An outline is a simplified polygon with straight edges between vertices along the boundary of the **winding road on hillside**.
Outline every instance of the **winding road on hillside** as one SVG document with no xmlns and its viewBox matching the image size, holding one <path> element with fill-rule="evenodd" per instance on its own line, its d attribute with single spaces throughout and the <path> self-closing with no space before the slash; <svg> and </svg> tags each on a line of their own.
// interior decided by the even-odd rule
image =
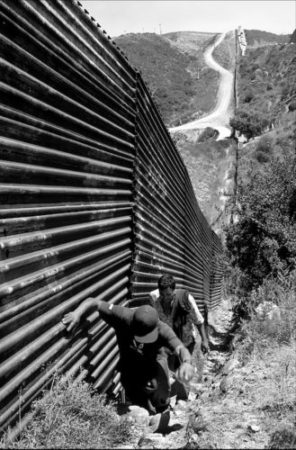
<svg viewBox="0 0 296 450">
<path fill-rule="evenodd" d="M 225 38 L 225 32 L 224 34 L 219 35 L 215 42 L 207 48 L 204 54 L 205 60 L 208 66 L 214 70 L 220 72 L 220 82 L 217 95 L 217 102 L 213 111 L 208 115 L 200 119 L 197 119 L 191 122 L 175 127 L 168 129 L 172 133 L 188 130 L 201 129 L 208 127 L 215 129 L 220 133 L 218 139 L 222 139 L 231 136 L 231 128 L 229 125 L 229 121 L 232 111 L 233 83 L 233 74 L 224 68 L 214 60 L 212 54 L 214 50 Z"/>
</svg>

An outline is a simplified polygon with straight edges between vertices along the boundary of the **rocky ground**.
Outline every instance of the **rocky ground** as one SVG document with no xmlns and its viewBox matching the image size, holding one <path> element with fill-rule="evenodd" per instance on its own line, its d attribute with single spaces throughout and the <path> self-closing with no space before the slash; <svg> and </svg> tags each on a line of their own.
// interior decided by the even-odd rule
<svg viewBox="0 0 296 450">
<path fill-rule="evenodd" d="M 221 371 L 230 356 L 230 352 L 225 347 L 224 343 L 228 340 L 232 316 L 231 308 L 228 302 L 223 302 L 216 310 L 210 313 L 209 318 L 209 331 L 211 346 L 211 350 L 204 360 L 202 378 L 198 372 L 190 385 L 189 401 L 178 401 L 176 404 L 176 398 L 171 398 L 171 404 L 170 419 L 168 424 L 162 432 L 153 432 L 153 424 L 149 423 L 149 418 L 144 409 L 133 407 L 129 413 L 131 425 L 134 429 L 134 441 L 128 444 L 125 448 L 156 448 L 163 449 L 168 448 L 172 449 L 189 448 L 210 448 L 211 443 L 208 438 L 208 434 L 214 425 L 213 418 L 220 423 L 219 412 L 209 405 L 212 403 L 221 382 L 221 377 L 220 372 L 224 376 Z M 228 371 L 232 370 L 232 365 L 228 365 Z M 216 404 L 221 407 L 220 401 Z"/>
<path fill-rule="evenodd" d="M 293 355 L 296 349 L 292 345 L 282 346 L 276 351 L 272 348 L 265 351 L 261 358 L 253 355 L 244 360 L 241 347 L 234 348 L 230 339 L 233 324 L 231 305 L 225 299 L 217 309 L 209 314 L 209 331 L 211 350 L 205 359 L 202 377 L 197 374 L 191 383 L 189 400 L 176 402 L 175 397 L 171 399 L 170 419 L 168 425 L 163 421 L 164 429 L 153 432 L 154 423 L 149 423 L 150 419 L 145 410 L 136 407 L 129 414 L 134 433 L 133 441 L 123 448 L 190 449 L 240 449 L 295 448 L 296 438 L 294 426 L 295 418 L 294 414 L 296 401 L 295 390 L 296 369 Z M 283 425 L 286 442 L 281 447 L 277 441 L 274 446 L 271 441 L 276 439 L 275 433 Z"/>
</svg>

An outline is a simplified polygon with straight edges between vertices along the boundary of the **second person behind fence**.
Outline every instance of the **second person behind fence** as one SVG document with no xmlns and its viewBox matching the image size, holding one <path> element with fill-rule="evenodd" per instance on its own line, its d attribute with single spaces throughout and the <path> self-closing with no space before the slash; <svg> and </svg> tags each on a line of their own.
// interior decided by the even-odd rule
<svg viewBox="0 0 296 450">
<path fill-rule="evenodd" d="M 209 346 L 204 323 L 204 319 L 198 308 L 192 295 L 186 289 L 176 289 L 176 283 L 174 277 L 168 274 L 163 274 L 158 281 L 158 289 L 150 292 L 150 296 L 153 304 L 157 311 L 161 320 L 171 326 L 179 338 L 189 351 L 193 358 L 200 373 L 200 379 L 203 365 L 201 351 L 206 354 L 209 350 Z M 170 367 L 174 370 L 179 361 L 173 360 Z"/>
</svg>

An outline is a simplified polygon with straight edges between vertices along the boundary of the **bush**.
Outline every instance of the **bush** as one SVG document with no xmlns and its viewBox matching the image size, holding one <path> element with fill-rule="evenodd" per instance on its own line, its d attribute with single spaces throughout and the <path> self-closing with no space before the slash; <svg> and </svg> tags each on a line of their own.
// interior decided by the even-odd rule
<svg viewBox="0 0 296 450">
<path fill-rule="evenodd" d="M 253 289 L 245 306 L 249 312 L 249 318 L 242 321 L 242 325 L 239 332 L 242 343 L 240 350 L 240 358 L 245 362 L 255 352 L 260 354 L 264 349 L 273 348 L 282 345 L 291 344 L 296 339 L 296 304 L 295 299 L 296 275 L 295 271 L 286 277 L 286 284 L 284 285 L 277 280 L 264 280 L 263 285 L 255 289 Z M 266 302 L 278 306 L 280 315 L 270 318 L 268 315 L 256 313 L 256 308 Z"/>
<path fill-rule="evenodd" d="M 271 436 L 267 447 L 265 448 L 272 449 L 295 449 L 296 447 L 296 433 L 295 428 L 291 425 L 282 425 L 278 427 L 278 429 L 274 432 L 273 432 Z"/>
<path fill-rule="evenodd" d="M 218 133 L 215 129 L 208 127 L 206 127 L 202 132 L 199 137 L 198 140 L 199 143 L 214 139 L 217 137 Z"/>
<path fill-rule="evenodd" d="M 256 150 L 256 153 L 255 151 L 254 155 L 256 159 L 259 163 L 265 163 L 269 161 L 270 159 L 268 155 L 264 152 Z"/>
<path fill-rule="evenodd" d="M 272 139 L 270 136 L 262 136 L 259 140 L 259 141 L 256 148 L 257 151 L 262 152 L 267 154 L 271 153 L 272 149 L 273 140 Z"/>
<path fill-rule="evenodd" d="M 237 109 L 234 117 L 230 119 L 230 126 L 244 135 L 248 139 L 261 135 L 264 130 L 269 124 L 269 120 L 264 116 L 260 114 L 254 112 L 250 112 L 244 109 Z"/>
<path fill-rule="evenodd" d="M 246 93 L 243 100 L 244 103 L 248 103 L 254 98 L 254 94 L 250 91 Z"/>
<path fill-rule="evenodd" d="M 8 432 L 2 440 L 3 448 L 51 448 L 55 449 L 87 448 L 102 449 L 125 443 L 130 437 L 130 424 L 127 420 L 118 416 L 113 404 L 107 403 L 105 396 L 94 393 L 86 382 L 76 382 L 72 379 L 56 378 L 54 387 L 39 400 L 33 403 L 32 408 L 34 415 L 33 419 L 15 442 L 10 442 Z"/>
<path fill-rule="evenodd" d="M 291 112 L 296 110 L 296 99 L 295 99 L 291 101 L 291 104 L 290 102 L 288 109 L 289 107 L 289 111 L 291 111 Z"/>
</svg>

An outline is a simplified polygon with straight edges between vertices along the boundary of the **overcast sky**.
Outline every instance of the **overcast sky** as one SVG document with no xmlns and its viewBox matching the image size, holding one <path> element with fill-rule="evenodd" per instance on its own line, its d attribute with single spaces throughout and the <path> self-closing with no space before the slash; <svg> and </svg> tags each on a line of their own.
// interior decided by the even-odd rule
<svg viewBox="0 0 296 450">
<path fill-rule="evenodd" d="M 140 33 L 144 32 L 165 33 L 173 31 L 194 31 L 225 32 L 236 29 L 239 25 L 246 29 L 257 29 L 278 34 L 292 34 L 296 26 L 296 15 L 295 0 L 231 0 L 227 1 L 219 0 L 195 0 L 187 1 L 181 0 L 167 1 L 153 0 L 148 1 L 140 0 L 127 1 L 123 0 L 79 0 L 111 38 L 127 33 Z"/>
</svg>

